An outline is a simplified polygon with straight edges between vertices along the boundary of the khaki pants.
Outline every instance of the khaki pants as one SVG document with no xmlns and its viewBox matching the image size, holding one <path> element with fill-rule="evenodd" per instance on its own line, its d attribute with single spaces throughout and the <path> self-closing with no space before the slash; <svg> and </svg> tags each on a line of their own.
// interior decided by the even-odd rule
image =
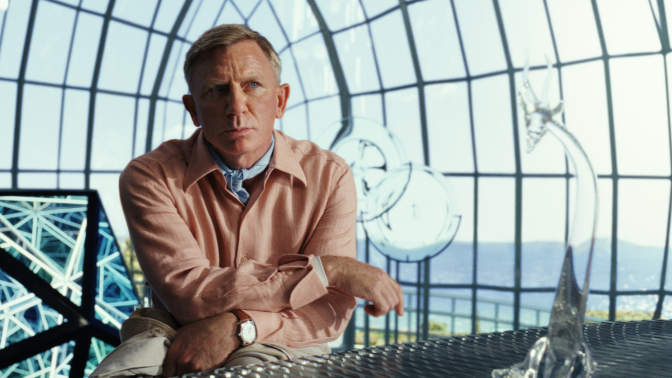
<svg viewBox="0 0 672 378">
<path fill-rule="evenodd" d="M 276 362 L 280 360 L 285 360 L 309 356 L 328 354 L 332 351 L 327 343 L 318 346 L 293 349 L 279 343 L 269 342 L 259 342 L 246 347 L 239 348 L 231 354 L 224 364 L 224 367 L 245 366 L 243 365 L 259 364 L 267 362 Z"/>
</svg>

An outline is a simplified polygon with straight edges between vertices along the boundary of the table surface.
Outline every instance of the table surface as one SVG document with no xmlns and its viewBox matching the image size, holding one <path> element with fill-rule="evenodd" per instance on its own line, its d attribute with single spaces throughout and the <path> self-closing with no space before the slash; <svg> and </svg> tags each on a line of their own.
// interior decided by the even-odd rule
<svg viewBox="0 0 672 378">
<path fill-rule="evenodd" d="M 506 367 L 524 360 L 528 350 L 537 339 L 547 334 L 547 328 L 533 328 L 522 330 L 437 339 L 412 343 L 373 347 L 332 354 L 250 366 L 218 369 L 214 371 L 186 375 L 193 378 L 238 377 L 443 377 L 489 377 L 493 369 Z M 584 325 L 584 338 L 591 346 L 598 364 L 596 377 L 672 377 L 672 321 L 661 320 L 593 323 Z"/>
</svg>

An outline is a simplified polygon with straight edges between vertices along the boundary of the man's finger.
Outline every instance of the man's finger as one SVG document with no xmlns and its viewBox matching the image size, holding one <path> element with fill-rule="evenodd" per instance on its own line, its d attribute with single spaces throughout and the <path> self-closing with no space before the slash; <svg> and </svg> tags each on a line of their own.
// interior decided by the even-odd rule
<svg viewBox="0 0 672 378">
<path fill-rule="evenodd" d="M 403 316 L 404 310 L 404 298 L 403 291 L 400 285 L 398 283 L 397 285 L 397 294 L 399 299 L 396 306 L 396 311 L 399 316 Z"/>
<path fill-rule="evenodd" d="M 167 355 L 164 362 L 163 366 L 163 370 L 162 377 L 167 378 L 175 376 L 175 364 L 174 359 Z"/>
</svg>

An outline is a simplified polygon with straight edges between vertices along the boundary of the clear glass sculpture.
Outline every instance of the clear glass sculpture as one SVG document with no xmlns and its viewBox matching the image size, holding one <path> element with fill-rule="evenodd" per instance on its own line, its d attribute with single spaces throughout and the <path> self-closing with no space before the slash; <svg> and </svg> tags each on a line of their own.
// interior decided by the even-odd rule
<svg viewBox="0 0 672 378">
<path fill-rule="evenodd" d="M 553 305 L 547 336 L 541 338 L 532 347 L 524 361 L 506 369 L 497 369 L 492 372 L 492 378 L 560 378 L 591 377 L 595 371 L 597 363 L 593 358 L 589 346 L 582 339 L 582 327 L 589 290 L 590 269 L 596 229 L 598 201 L 597 180 L 586 153 L 573 135 L 566 129 L 564 125 L 552 118 L 562 112 L 562 103 L 551 109 L 548 98 L 548 90 L 551 74 L 550 62 L 547 76 L 542 95 L 542 101 L 538 100 L 530 85 L 528 78 L 529 66 L 526 64 L 523 74 L 523 88 L 519 93 L 519 102 L 525 113 L 527 132 L 528 152 L 532 151 L 537 143 L 548 131 L 560 141 L 575 172 L 576 192 L 576 200 L 574 206 L 574 214 L 560 278 Z M 575 277 L 581 277 L 582 272 L 586 276 L 581 287 Z"/>
</svg>

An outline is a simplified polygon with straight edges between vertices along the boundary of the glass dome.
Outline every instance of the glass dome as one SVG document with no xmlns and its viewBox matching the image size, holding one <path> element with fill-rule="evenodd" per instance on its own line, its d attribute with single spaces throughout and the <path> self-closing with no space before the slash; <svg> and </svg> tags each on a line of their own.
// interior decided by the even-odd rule
<svg viewBox="0 0 672 378">
<path fill-rule="evenodd" d="M 522 0 L 514 2 L 495 0 L 188 0 L 184 1 L 78 0 L 9 0 L 7 10 L 0 12 L 0 188 L 98 189 L 117 237 L 129 235 L 119 204 L 117 184 L 120 172 L 129 161 L 169 139 L 188 137 L 194 129 L 180 99 L 187 91 L 181 68 L 187 48 L 205 30 L 220 23 L 244 23 L 269 38 L 283 60 L 282 81 L 291 84 L 288 111 L 275 127 L 298 139 L 308 139 L 333 148 L 339 135 L 351 135 L 360 123 L 384 128 L 359 161 L 367 164 L 360 185 L 384 182 L 377 160 L 420 167 L 444 179 L 461 220 L 447 247 L 416 262 L 385 254 L 380 241 L 372 240 L 362 214 L 358 224 L 359 258 L 385 269 L 404 284 L 408 315 L 368 319 L 361 310 L 356 313 L 356 329 L 386 330 L 384 339 L 369 331 L 361 334 L 363 344 L 546 325 L 573 211 L 573 176 L 559 142 L 544 139 L 532 154 L 526 154 L 523 116 L 516 99 L 526 58 L 530 61 L 532 86 L 540 89 L 546 76 L 546 58 L 552 63 L 550 102 L 564 101 L 566 110 L 560 119 L 583 145 L 598 175 L 600 200 L 598 226 L 588 320 L 672 317 L 672 279 L 668 264 L 672 194 L 669 67 L 670 41 L 665 11 L 672 5 L 669 0 Z M 395 230 L 417 231 L 412 209 L 395 218 Z M 444 221 L 444 214 L 430 211 L 416 221 L 432 226 Z M 384 242 L 411 235 L 387 235 Z M 361 137 L 352 149 L 363 152 Z M 369 192 L 359 187 L 359 197 Z"/>
</svg>

